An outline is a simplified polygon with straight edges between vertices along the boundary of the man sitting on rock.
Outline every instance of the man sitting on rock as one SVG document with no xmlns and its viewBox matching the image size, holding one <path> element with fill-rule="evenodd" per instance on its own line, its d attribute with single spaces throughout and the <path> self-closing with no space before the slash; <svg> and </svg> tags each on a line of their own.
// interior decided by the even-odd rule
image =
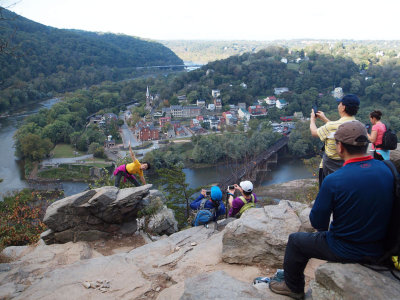
<svg viewBox="0 0 400 300">
<path fill-rule="evenodd" d="M 243 213 L 245 211 L 250 208 L 255 207 L 255 203 L 257 202 L 256 194 L 253 194 L 253 184 L 249 181 L 242 181 L 239 185 L 235 184 L 233 186 L 229 186 L 227 191 L 229 206 L 230 206 L 229 215 L 231 217 L 235 217 L 239 218 Z M 234 193 L 237 189 L 241 194 L 241 196 L 235 198 Z"/>
<path fill-rule="evenodd" d="M 345 162 L 342 168 L 327 176 L 323 182 L 310 214 L 310 219 L 312 226 L 319 231 L 315 233 L 306 233 L 302 232 L 294 233 L 289 236 L 284 258 L 284 280 L 282 281 L 272 279 L 269 286 L 272 291 L 278 294 L 286 295 L 295 299 L 303 299 L 305 282 L 303 273 L 309 259 L 314 258 L 342 263 L 359 262 L 371 263 L 383 254 L 383 240 L 385 236 L 394 199 L 393 192 L 394 178 L 389 168 L 383 163 L 366 154 L 368 143 L 367 132 L 364 125 L 358 121 L 350 121 L 339 126 L 334 136 L 336 143 L 336 151 Z M 331 213 L 334 218 L 329 226 Z"/>
<path fill-rule="evenodd" d="M 215 211 L 215 212 L 211 219 L 206 221 L 207 222 L 216 221 L 218 217 L 225 214 L 225 206 L 222 200 L 222 192 L 218 186 L 213 186 L 210 191 L 210 195 L 207 195 L 207 191 L 204 189 L 202 189 L 200 194 L 190 205 L 191 210 L 204 210 Z M 199 224 L 196 224 L 196 217 L 192 224 L 195 226 L 200 225 L 204 225 L 203 223 Z"/>
</svg>

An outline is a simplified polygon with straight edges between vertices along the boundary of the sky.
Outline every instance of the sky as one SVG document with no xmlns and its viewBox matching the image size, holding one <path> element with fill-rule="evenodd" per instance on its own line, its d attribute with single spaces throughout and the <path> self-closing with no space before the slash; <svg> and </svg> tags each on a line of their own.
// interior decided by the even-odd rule
<svg viewBox="0 0 400 300">
<path fill-rule="evenodd" d="M 400 0 L 274 0 L 133 0 L 0 0 L 0 5 L 34 21 L 57 28 L 78 29 L 90 31 L 120 33 L 138 37 L 159 40 L 254 40 L 301 39 L 343 39 L 366 40 L 400 40 Z"/>
</svg>

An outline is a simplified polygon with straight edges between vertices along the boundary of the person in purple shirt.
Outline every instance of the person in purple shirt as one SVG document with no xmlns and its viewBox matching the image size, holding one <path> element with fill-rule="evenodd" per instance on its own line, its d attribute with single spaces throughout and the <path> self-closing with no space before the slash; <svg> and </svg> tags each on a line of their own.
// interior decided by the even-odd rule
<svg viewBox="0 0 400 300">
<path fill-rule="evenodd" d="M 235 184 L 233 186 L 229 186 L 227 191 L 229 206 L 230 207 L 229 214 L 230 217 L 240 217 L 243 213 L 245 211 L 250 208 L 255 207 L 255 204 L 257 201 L 256 195 L 253 192 L 253 184 L 249 181 L 242 181 L 239 185 Z M 237 189 L 241 195 L 235 198 L 234 194 Z"/>
</svg>

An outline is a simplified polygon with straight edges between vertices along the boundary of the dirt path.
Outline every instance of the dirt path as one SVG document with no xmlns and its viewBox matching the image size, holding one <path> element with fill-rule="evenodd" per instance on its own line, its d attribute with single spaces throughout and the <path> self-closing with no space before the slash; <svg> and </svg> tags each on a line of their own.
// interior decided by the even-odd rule
<svg viewBox="0 0 400 300">
<path fill-rule="evenodd" d="M 29 175 L 28 180 L 33 180 L 37 179 L 38 169 L 38 165 L 40 165 L 36 162 L 35 161 L 34 166 L 30 174 Z"/>
</svg>

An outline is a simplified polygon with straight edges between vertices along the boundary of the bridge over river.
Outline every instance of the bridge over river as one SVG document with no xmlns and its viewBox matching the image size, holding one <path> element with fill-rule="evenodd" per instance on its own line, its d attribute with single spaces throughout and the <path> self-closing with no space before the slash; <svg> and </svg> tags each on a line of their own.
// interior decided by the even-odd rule
<svg viewBox="0 0 400 300">
<path fill-rule="evenodd" d="M 228 186 L 238 182 L 245 179 L 252 181 L 255 181 L 257 173 L 258 172 L 263 170 L 267 170 L 267 164 L 272 162 L 275 163 L 277 162 L 277 153 L 287 145 L 290 137 L 284 136 L 273 144 L 273 145 L 248 162 L 247 162 L 234 172 L 222 182 L 218 184 L 222 191 L 226 191 Z"/>
</svg>

